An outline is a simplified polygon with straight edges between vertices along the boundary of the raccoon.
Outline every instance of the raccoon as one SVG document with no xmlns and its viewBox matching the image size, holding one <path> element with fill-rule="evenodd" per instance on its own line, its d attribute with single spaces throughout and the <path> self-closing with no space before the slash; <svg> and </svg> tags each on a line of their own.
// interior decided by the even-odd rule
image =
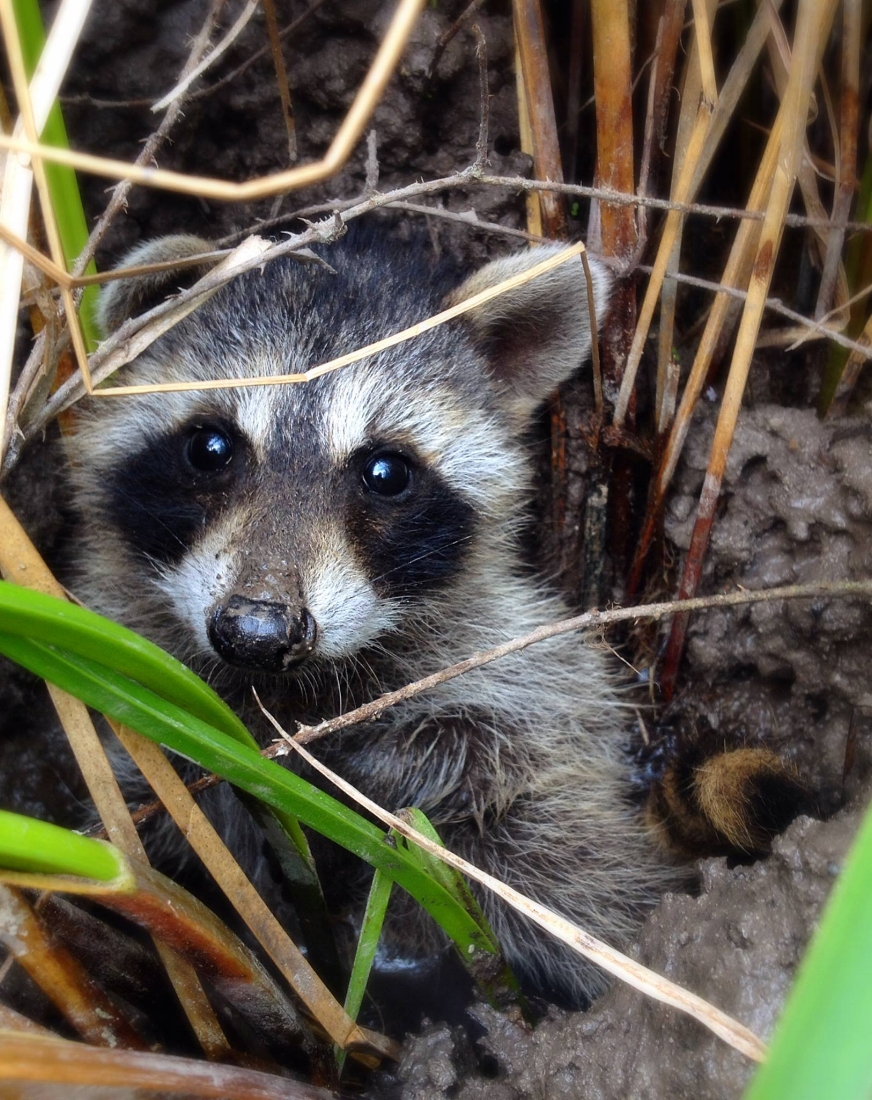
<svg viewBox="0 0 872 1100">
<path fill-rule="evenodd" d="M 76 506 L 84 522 L 77 593 L 90 606 L 145 634 L 205 675 L 263 738 L 269 735 L 250 701 L 251 684 L 284 726 L 327 718 L 570 612 L 562 600 L 524 565 L 518 538 L 532 488 L 527 431 L 543 400 L 588 357 L 592 338 L 582 262 L 574 260 L 415 339 L 302 385 L 280 385 L 94 400 L 81 411 L 70 445 Z M 624 945 L 663 891 L 688 882 L 629 796 L 628 736 L 634 703 L 607 653 L 576 636 L 564 634 L 393 707 L 376 721 L 326 738 L 314 746 L 317 755 L 371 798 L 391 810 L 419 806 L 454 851 L 613 944 Z M 358 235 L 329 250 L 333 269 L 283 258 L 230 283 L 125 369 L 123 381 L 203 380 L 298 372 L 389 334 L 537 264 L 554 250 L 550 245 L 494 261 L 461 282 L 406 246 L 381 247 Z M 478 897 L 514 970 L 534 989 L 547 989 L 569 1004 L 581 1005 L 604 988 L 604 975 L 483 892 Z M 171 276 L 112 283 L 102 296 L 101 319 L 106 332 L 176 288 Z M 401 902 L 387 926 L 395 950 L 422 954 L 439 942 L 427 914 Z M 126 259 L 137 264 L 210 250 L 208 242 L 182 235 L 146 244 Z M 607 312 L 611 276 L 605 264 L 590 258 L 597 318 Z M 229 811 L 220 827 L 229 834 L 242 827 Z"/>
</svg>

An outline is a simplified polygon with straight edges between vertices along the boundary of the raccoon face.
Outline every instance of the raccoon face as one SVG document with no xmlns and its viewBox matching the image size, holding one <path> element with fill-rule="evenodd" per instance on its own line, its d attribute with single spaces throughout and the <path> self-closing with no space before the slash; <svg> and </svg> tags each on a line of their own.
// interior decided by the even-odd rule
<svg viewBox="0 0 872 1100">
<path fill-rule="evenodd" d="M 363 379 L 305 394 L 274 391 L 241 403 L 226 399 L 143 441 L 137 451 L 109 473 L 102 496 L 102 523 L 116 534 L 140 576 L 149 576 L 204 651 L 210 646 L 228 665 L 280 673 L 316 654 L 329 658 L 348 657 L 400 622 L 406 611 L 442 590 L 462 566 L 474 539 L 477 489 L 464 481 L 483 476 L 472 461 L 459 478 L 443 466 L 462 465 L 460 453 L 472 435 L 457 415 L 457 442 L 434 441 L 393 428 L 398 411 L 377 400 L 355 434 L 350 403 L 366 399 Z M 265 435 L 254 435 L 268 418 L 275 424 Z"/>
<path fill-rule="evenodd" d="M 519 436 L 535 406 L 586 356 L 590 340 L 582 263 L 572 262 L 514 293 L 514 302 L 498 299 L 464 319 L 309 383 L 92 401 L 72 442 L 78 503 L 91 528 L 86 566 L 87 594 L 99 593 L 97 605 L 186 657 L 214 658 L 250 673 L 284 673 L 301 665 L 346 660 L 390 639 L 422 634 L 450 608 L 454 617 L 479 606 L 481 590 L 516 568 L 512 531 L 527 492 L 528 475 Z M 381 256 L 346 245 L 329 253 L 338 275 L 285 260 L 236 280 L 159 341 L 125 371 L 138 381 L 262 375 L 299 371 L 399 329 L 443 307 L 446 287 L 421 281 L 428 268 L 420 258 Z M 544 258 L 541 248 L 490 265 L 450 295 L 456 302 Z M 103 302 L 103 323 L 110 328 L 149 302 L 141 284 L 113 283 Z M 141 263 L 210 247 L 187 236 L 149 244 L 130 259 Z M 596 264 L 597 305 L 604 310 L 609 276 Z M 107 587 L 105 577 L 127 578 L 123 589 Z M 161 297 L 172 284 L 144 289 Z"/>
</svg>

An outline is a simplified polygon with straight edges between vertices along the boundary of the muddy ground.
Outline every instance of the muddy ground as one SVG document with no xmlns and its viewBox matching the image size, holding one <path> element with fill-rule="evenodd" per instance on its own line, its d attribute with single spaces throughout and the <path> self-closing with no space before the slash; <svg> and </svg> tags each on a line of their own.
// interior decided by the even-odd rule
<svg viewBox="0 0 872 1100">
<path fill-rule="evenodd" d="M 700 896 L 667 897 L 647 923 L 634 950 L 640 960 L 701 994 L 767 1037 L 868 798 L 870 693 L 866 685 L 872 650 L 872 614 L 860 603 L 820 600 L 698 615 L 690 630 L 681 693 L 670 717 L 676 725 L 774 745 L 810 780 L 830 821 L 795 821 L 766 861 L 731 868 L 723 859 L 703 862 Z M 371 1094 L 418 1100 L 581 1097 L 594 1100 L 737 1098 L 749 1074 L 748 1063 L 694 1023 L 619 986 L 583 1015 L 552 1010 L 534 1032 L 481 1006 L 473 1009 L 484 1036 L 472 1045 L 463 1030 L 437 1022 L 409 1040 L 399 1073 L 372 1082 Z M 872 576 L 872 454 L 868 416 L 822 426 L 812 411 L 764 404 L 744 410 L 728 470 L 725 497 L 708 556 L 703 591 Z M 78 148 L 130 159 L 156 124 L 147 104 L 172 87 L 208 5 L 202 0 L 97 0 L 64 94 L 68 128 Z M 479 118 L 478 76 L 472 36 L 461 30 L 431 73 L 437 42 L 465 5 L 458 1 L 427 7 L 401 68 L 375 118 L 381 189 L 462 169 L 474 159 Z M 223 86 L 206 93 L 267 43 L 259 13 L 218 65 L 199 83 L 159 164 L 239 180 L 287 166 L 287 140 L 269 57 L 263 56 Z M 377 0 L 326 0 L 289 38 L 286 51 L 301 161 L 322 155 L 367 67 L 391 7 Z M 216 238 L 330 199 L 360 195 L 366 175 L 362 150 L 339 176 L 316 189 L 242 208 L 135 189 L 97 257 L 105 267 L 138 241 L 167 232 L 195 232 Z M 499 174 L 527 174 L 530 161 L 519 151 L 508 5 L 491 3 L 476 18 L 488 43 L 491 165 Z M 704 409 L 691 433 L 665 527 L 672 555 L 686 550 L 712 432 L 712 417 Z M 414 226 L 471 263 L 514 246 L 503 238 L 449 222 L 407 214 L 389 216 L 400 233 Z M 481 191 L 443 195 L 445 206 L 514 227 L 523 225 L 523 202 L 514 194 Z M 64 514 L 61 506 L 29 510 L 28 521 L 51 556 L 62 557 Z M 15 477 L 13 496 L 23 504 L 33 499 L 32 484 L 51 480 L 44 460 L 34 453 Z M 7 710 L 3 746 L 22 745 L 21 722 L 34 690 L 24 685 Z M 83 184 L 88 217 L 97 217 L 105 202 L 105 182 L 91 179 Z M 302 14 L 308 4 L 278 3 L 281 26 Z M 37 785 L 15 807 L 31 813 L 47 790 Z M 77 800 L 58 766 L 55 799 Z"/>
</svg>

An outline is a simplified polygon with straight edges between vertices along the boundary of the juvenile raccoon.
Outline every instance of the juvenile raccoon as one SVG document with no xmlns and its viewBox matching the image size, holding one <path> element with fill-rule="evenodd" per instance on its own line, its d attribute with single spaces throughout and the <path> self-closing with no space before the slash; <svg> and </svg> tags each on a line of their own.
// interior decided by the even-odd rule
<svg viewBox="0 0 872 1100">
<path fill-rule="evenodd" d="M 71 442 L 77 506 L 87 522 L 78 592 L 90 606 L 141 631 L 211 678 L 254 728 L 263 724 L 247 702 L 252 682 L 283 725 L 328 717 L 569 612 L 563 602 L 524 570 L 517 545 L 518 525 L 530 492 L 530 468 L 522 439 L 535 409 L 590 353 L 589 316 L 582 263 L 574 260 L 447 325 L 310 383 L 145 396 L 90 403 Z M 547 641 L 395 707 L 377 721 L 328 738 L 314 748 L 337 771 L 386 808 L 421 807 L 454 850 L 613 943 L 623 944 L 664 889 L 682 880 L 627 797 L 629 704 L 607 656 L 572 634 Z M 197 380 L 300 371 L 388 334 L 540 262 L 550 251 L 537 249 L 495 261 L 454 289 L 413 250 L 365 247 L 357 239 L 329 251 L 336 272 L 282 259 L 232 282 L 126 368 L 124 381 Z M 514 969 L 576 1004 L 602 989 L 603 976 L 483 893 L 480 899 Z M 107 331 L 175 289 L 171 277 L 116 283 L 103 293 L 102 320 Z M 410 905 L 390 925 L 405 950 L 433 945 L 428 916 Z M 127 259 L 141 263 L 209 250 L 199 238 L 177 236 L 143 246 Z M 591 259 L 597 317 L 606 313 L 610 280 L 607 268 Z"/>
</svg>

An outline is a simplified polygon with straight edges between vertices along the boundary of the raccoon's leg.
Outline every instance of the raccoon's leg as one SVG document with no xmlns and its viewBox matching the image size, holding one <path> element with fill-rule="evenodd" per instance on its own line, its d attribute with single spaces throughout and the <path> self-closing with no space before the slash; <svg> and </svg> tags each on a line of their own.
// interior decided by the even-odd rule
<svg viewBox="0 0 872 1100">
<path fill-rule="evenodd" d="M 769 849 L 772 839 L 800 814 L 814 811 L 814 801 L 809 790 L 792 767 L 769 749 L 758 747 L 741 747 L 725 750 L 722 745 L 712 751 L 699 742 L 688 747 L 668 763 L 663 774 L 652 786 L 646 806 L 647 820 L 659 841 L 668 851 L 689 858 L 722 854 L 762 855 Z"/>
</svg>

